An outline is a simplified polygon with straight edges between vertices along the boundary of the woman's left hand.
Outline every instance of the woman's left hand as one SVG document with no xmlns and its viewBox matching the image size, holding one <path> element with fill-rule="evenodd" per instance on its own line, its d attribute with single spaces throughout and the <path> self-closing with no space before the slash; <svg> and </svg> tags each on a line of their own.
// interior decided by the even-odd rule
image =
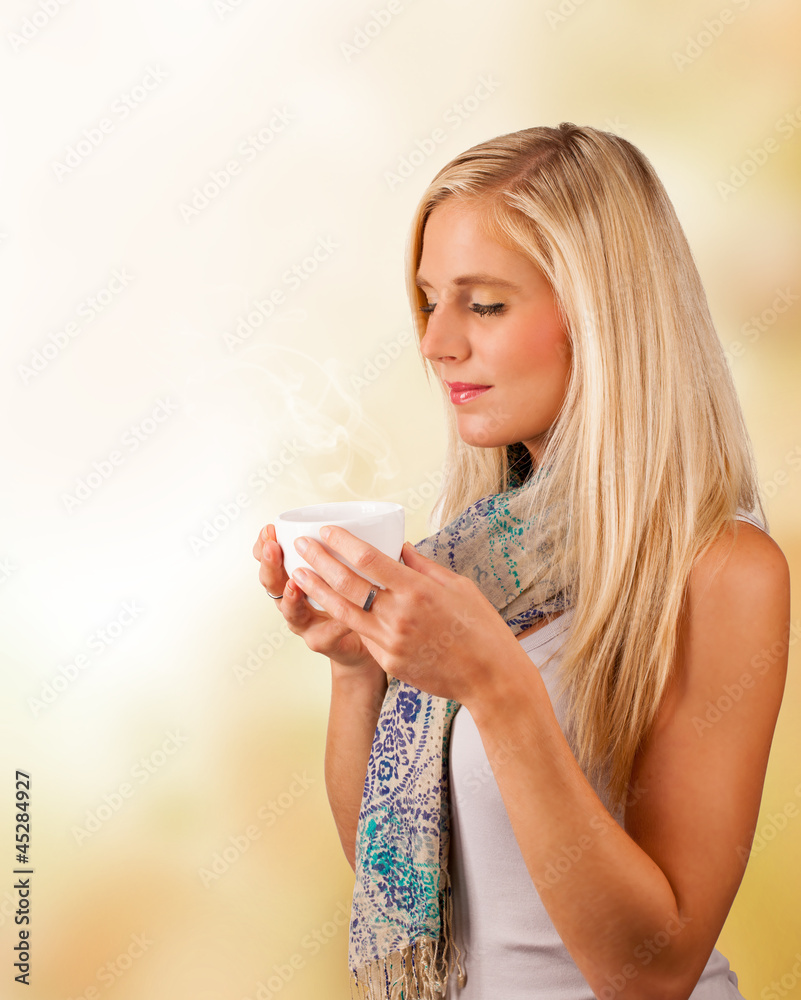
<svg viewBox="0 0 801 1000">
<path fill-rule="evenodd" d="M 371 584 L 335 558 L 318 542 L 311 538 L 302 556 L 314 570 L 300 569 L 291 575 L 299 587 L 336 619 L 359 634 L 376 661 L 390 675 L 431 694 L 469 704 L 500 672 L 517 644 L 506 623 L 473 581 L 418 553 L 410 543 L 403 543 L 401 564 L 339 526 L 330 526 L 324 544 L 382 585 L 368 611 L 362 610 Z"/>
</svg>

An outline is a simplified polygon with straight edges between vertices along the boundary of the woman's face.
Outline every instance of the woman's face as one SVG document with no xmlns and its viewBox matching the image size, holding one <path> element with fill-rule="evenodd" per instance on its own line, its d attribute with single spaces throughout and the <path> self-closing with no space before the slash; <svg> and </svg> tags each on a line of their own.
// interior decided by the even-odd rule
<svg viewBox="0 0 801 1000">
<path fill-rule="evenodd" d="M 450 389 L 451 405 L 455 405 L 459 434 L 466 443 L 482 447 L 496 447 L 523 441 L 537 466 L 549 431 L 564 400 L 571 364 L 569 341 L 558 314 L 552 290 L 541 270 L 522 255 L 505 248 L 482 233 L 475 210 L 453 196 L 433 209 L 426 222 L 417 281 L 427 297 L 429 316 L 421 348 L 443 381 L 490 387 L 478 392 Z"/>
</svg>

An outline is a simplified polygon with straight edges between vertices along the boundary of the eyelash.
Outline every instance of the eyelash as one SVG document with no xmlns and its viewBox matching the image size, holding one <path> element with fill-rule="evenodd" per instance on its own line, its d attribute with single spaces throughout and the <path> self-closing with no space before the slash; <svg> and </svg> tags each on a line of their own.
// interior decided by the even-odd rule
<svg viewBox="0 0 801 1000">
<path fill-rule="evenodd" d="M 470 308 L 480 316 L 493 315 L 499 314 L 505 307 L 505 303 L 497 303 L 486 305 L 476 303 L 472 303 Z M 425 307 L 419 307 L 421 312 L 425 314 L 430 314 L 434 310 L 436 303 Z"/>
</svg>

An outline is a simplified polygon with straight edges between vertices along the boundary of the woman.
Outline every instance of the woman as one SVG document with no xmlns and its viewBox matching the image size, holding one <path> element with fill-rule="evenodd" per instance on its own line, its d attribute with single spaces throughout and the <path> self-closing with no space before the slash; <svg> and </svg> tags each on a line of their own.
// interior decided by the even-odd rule
<svg viewBox="0 0 801 1000">
<path fill-rule="evenodd" d="M 332 695 L 326 754 L 326 785 L 343 848 L 356 873 L 350 945 L 354 995 L 409 998 L 447 995 L 465 1000 L 513 1000 L 525 997 L 738 998 L 737 976 L 714 946 L 742 878 L 756 824 L 771 741 L 784 690 L 790 621 L 788 562 L 767 531 L 751 445 L 691 252 L 663 187 L 641 152 L 619 136 L 567 123 L 500 136 L 465 151 L 439 172 L 421 199 L 412 227 L 407 278 L 423 355 L 447 399 L 449 438 L 443 487 L 434 510 L 444 526 L 393 561 L 339 527 L 329 533 L 326 544 L 383 585 L 366 600 L 367 583 L 311 540 L 302 552 L 312 569 L 287 578 L 271 524 L 253 546 L 261 581 L 295 633 L 332 661 Z M 314 612 L 304 593 L 326 609 Z"/>
</svg>

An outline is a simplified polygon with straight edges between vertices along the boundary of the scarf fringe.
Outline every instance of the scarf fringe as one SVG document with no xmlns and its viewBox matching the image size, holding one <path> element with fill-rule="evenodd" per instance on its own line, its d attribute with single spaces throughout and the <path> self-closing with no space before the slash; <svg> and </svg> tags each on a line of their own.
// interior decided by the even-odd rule
<svg viewBox="0 0 801 1000">
<path fill-rule="evenodd" d="M 448 871 L 443 870 L 442 914 L 444 947 L 439 953 L 440 941 L 435 941 L 430 937 L 420 937 L 405 947 L 368 963 L 350 973 L 351 1000 L 446 1000 L 449 976 L 455 965 L 457 983 L 460 989 L 466 985 L 467 977 L 460 960 L 461 952 L 453 937 L 452 926 L 453 917 L 452 892 Z"/>
</svg>

